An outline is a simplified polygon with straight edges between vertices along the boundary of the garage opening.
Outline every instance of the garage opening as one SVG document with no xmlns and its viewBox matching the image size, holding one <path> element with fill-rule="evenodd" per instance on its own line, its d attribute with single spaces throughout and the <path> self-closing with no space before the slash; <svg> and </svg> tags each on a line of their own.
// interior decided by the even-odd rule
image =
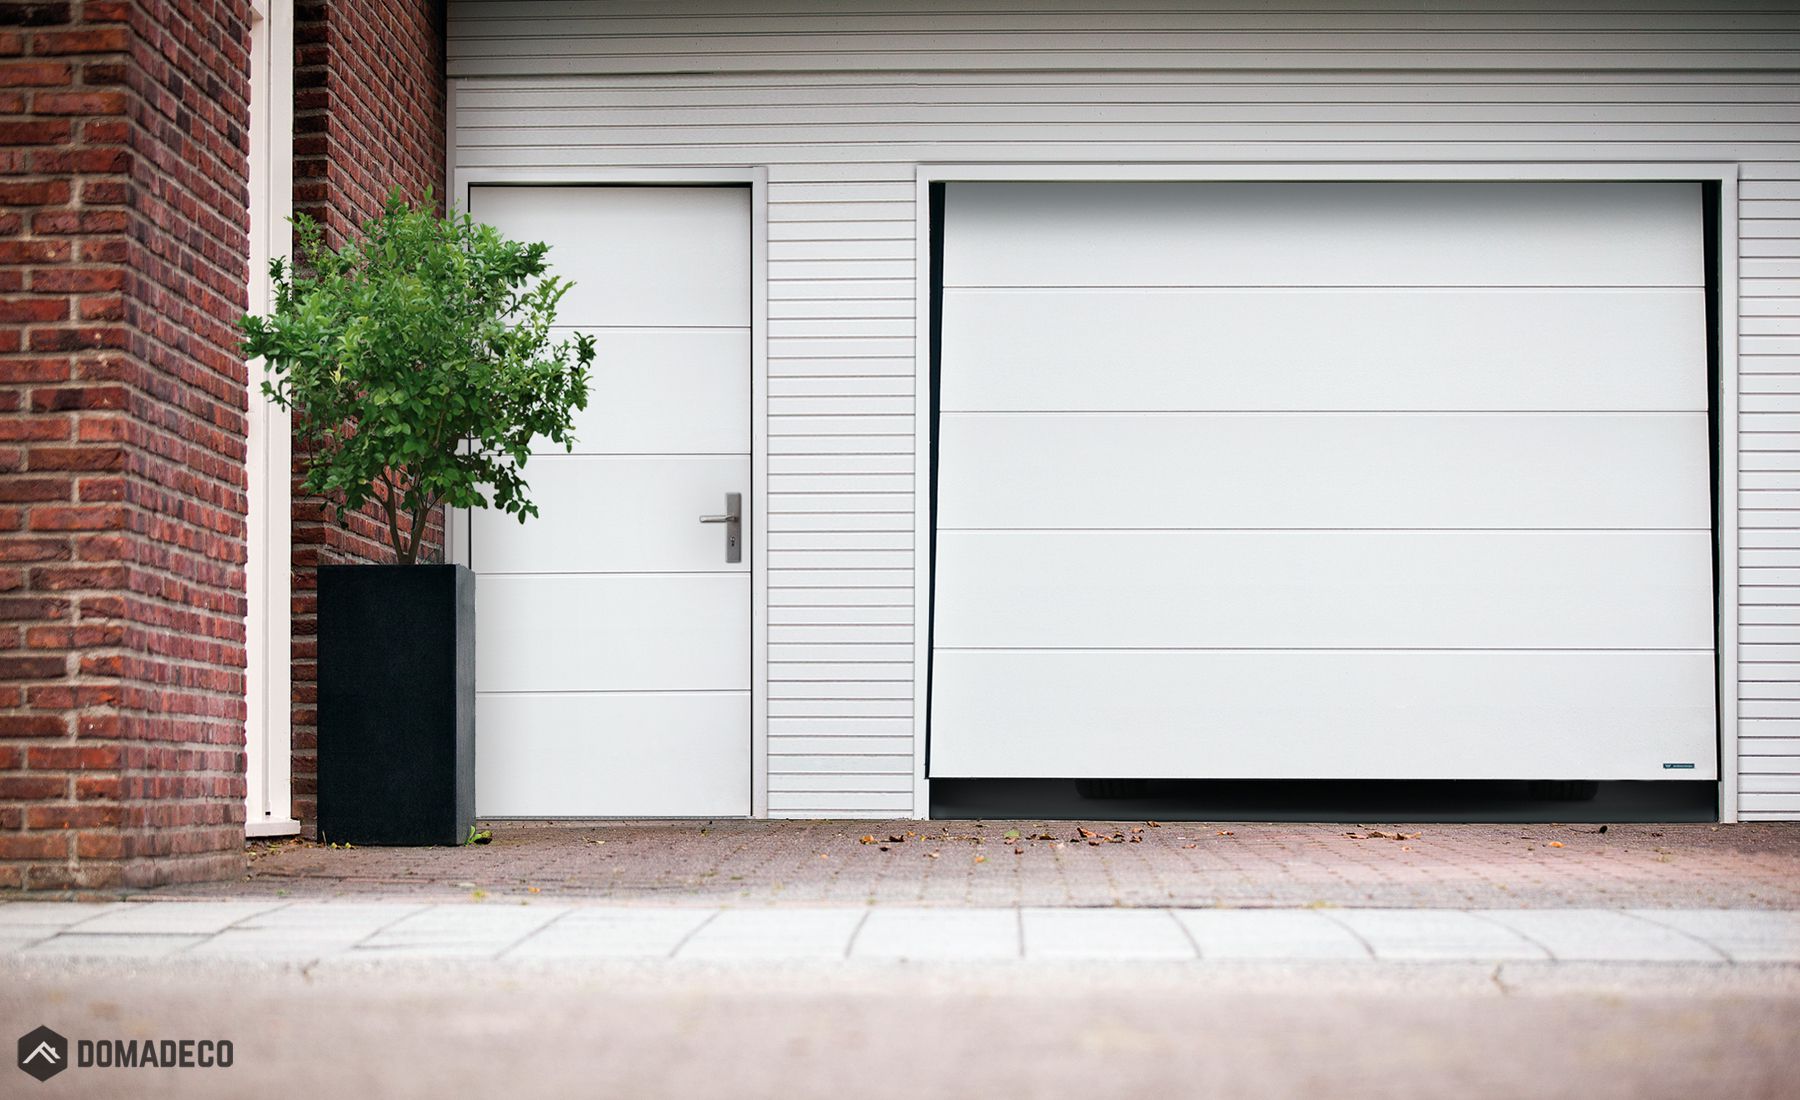
<svg viewBox="0 0 1800 1100">
<path fill-rule="evenodd" d="M 949 182 L 934 200 L 934 534 L 928 766 L 936 815 L 982 799 L 974 783 L 1086 785 L 1088 793 L 1168 796 L 1179 782 L 1239 811 L 1290 803 L 1301 782 L 1341 803 L 1436 790 L 1581 798 L 1605 782 L 1626 802 L 1711 803 L 1718 774 L 1708 201 L 1699 182 L 1472 182 Z"/>
</svg>

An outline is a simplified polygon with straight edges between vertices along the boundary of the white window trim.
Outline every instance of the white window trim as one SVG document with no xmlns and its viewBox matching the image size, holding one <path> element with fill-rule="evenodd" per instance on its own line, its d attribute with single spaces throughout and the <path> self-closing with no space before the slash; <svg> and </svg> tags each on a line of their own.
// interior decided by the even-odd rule
<svg viewBox="0 0 1800 1100">
<path fill-rule="evenodd" d="M 246 837 L 296 835 L 301 827 L 292 815 L 291 662 L 291 419 L 260 392 L 263 370 L 261 359 L 248 363 L 246 622 Z M 273 303 L 269 261 L 290 256 L 293 164 L 293 0 L 253 0 L 251 17 L 248 306 L 251 313 L 266 313 Z"/>
<path fill-rule="evenodd" d="M 932 391 L 928 361 L 931 330 L 930 186 L 938 182 L 995 181 L 1423 181 L 1612 181 L 1679 180 L 1720 185 L 1718 237 L 1719 365 L 1715 399 L 1719 417 L 1716 540 L 1719 556 L 1716 614 L 1719 753 L 1718 807 L 1721 822 L 1736 822 L 1739 802 L 1738 641 L 1739 506 L 1738 501 L 1738 164 L 1709 162 L 1605 163 L 1440 163 L 1381 164 L 1297 163 L 1203 164 L 920 164 L 916 176 L 916 345 L 920 360 L 915 411 L 915 485 L 922 489 L 917 498 L 915 558 L 914 710 L 915 816 L 929 817 L 929 782 L 925 770 L 930 637 L 931 547 L 930 476 Z"/>
</svg>

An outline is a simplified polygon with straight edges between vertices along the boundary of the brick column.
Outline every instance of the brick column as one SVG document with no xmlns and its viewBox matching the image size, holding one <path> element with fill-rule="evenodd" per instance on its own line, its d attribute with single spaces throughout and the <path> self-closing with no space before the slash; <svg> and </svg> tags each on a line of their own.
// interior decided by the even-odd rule
<svg viewBox="0 0 1800 1100">
<path fill-rule="evenodd" d="M 441 1 L 435 0 L 301 0 L 296 5 L 294 209 L 319 221 L 334 244 L 380 210 L 390 187 L 398 186 L 413 199 L 432 189 L 442 202 L 446 191 L 446 114 Z M 393 561 L 384 521 L 372 505 L 342 522 L 318 499 L 303 496 L 296 481 L 293 512 L 293 813 L 311 835 L 316 827 L 316 567 L 321 564 Z M 441 514 L 431 520 L 422 558 L 429 561 L 442 551 Z"/>
<path fill-rule="evenodd" d="M 247 304 L 248 3 L 217 0 L 0 4 L 0 888 L 87 891 L 228 876 L 242 870 L 246 367 L 237 354 L 234 322 Z"/>
</svg>

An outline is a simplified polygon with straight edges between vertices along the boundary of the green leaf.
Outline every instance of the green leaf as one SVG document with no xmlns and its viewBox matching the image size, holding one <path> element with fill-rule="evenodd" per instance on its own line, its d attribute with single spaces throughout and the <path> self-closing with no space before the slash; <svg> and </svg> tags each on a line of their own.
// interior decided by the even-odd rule
<svg viewBox="0 0 1800 1100">
<path fill-rule="evenodd" d="M 373 500 L 396 521 L 388 526 L 399 560 L 410 561 L 403 521 L 437 506 L 498 508 L 523 520 L 538 514 L 521 474 L 536 439 L 567 448 L 573 438 L 573 415 L 587 406 L 595 340 L 587 333 L 552 342 L 556 310 L 571 284 L 549 273 L 547 245 L 512 241 L 456 210 L 438 217 L 430 192 L 416 205 L 395 188 L 379 214 L 335 248 L 328 246 L 321 226 L 303 215 L 295 216 L 297 262 L 273 261 L 274 309 L 266 316 L 241 318 L 242 354 L 264 361 L 263 393 L 292 412 L 304 462 L 303 486 L 336 502 L 341 519 Z"/>
</svg>

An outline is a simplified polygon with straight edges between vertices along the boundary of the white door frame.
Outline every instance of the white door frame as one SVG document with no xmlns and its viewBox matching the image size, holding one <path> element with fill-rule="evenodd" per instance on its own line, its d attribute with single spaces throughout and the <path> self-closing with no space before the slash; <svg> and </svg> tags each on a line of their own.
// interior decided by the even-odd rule
<svg viewBox="0 0 1800 1100">
<path fill-rule="evenodd" d="M 463 168 L 451 172 L 451 196 L 458 210 L 468 211 L 471 188 L 477 185 L 612 186 L 737 184 L 749 186 L 751 214 L 751 484 L 750 488 L 751 690 L 752 817 L 768 817 L 768 708 L 767 467 L 767 171 L 763 168 Z M 460 564 L 470 563 L 468 510 L 445 509 L 446 560 Z"/>
<path fill-rule="evenodd" d="M 1714 162 L 1602 163 L 1432 163 L 1380 164 L 1294 163 L 992 164 L 920 164 L 916 176 L 916 346 L 918 357 L 915 417 L 915 485 L 930 486 L 932 392 L 929 365 L 932 289 L 930 186 L 940 182 L 1002 181 L 1119 182 L 1131 181 L 1412 182 L 1674 181 L 1712 183 L 1719 185 L 1718 262 L 1717 280 L 1719 357 L 1716 401 L 1718 436 L 1715 535 L 1719 564 L 1715 597 L 1717 653 L 1716 660 L 1719 752 L 1718 807 L 1722 823 L 1738 820 L 1738 526 L 1738 164 Z M 928 816 L 929 784 L 925 768 L 929 686 L 932 505 L 929 491 L 918 493 L 915 534 L 914 706 L 915 814 Z"/>
</svg>

